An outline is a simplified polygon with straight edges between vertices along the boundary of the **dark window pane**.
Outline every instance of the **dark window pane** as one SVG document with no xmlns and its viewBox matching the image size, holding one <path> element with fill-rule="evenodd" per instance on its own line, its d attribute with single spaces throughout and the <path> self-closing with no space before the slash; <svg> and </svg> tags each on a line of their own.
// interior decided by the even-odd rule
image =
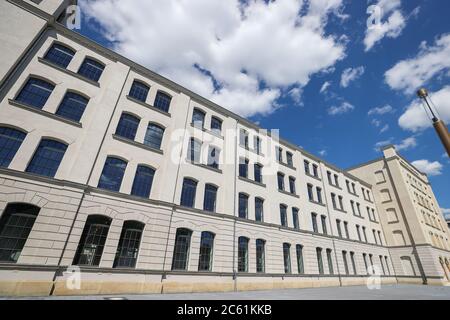
<svg viewBox="0 0 450 320">
<path fill-rule="evenodd" d="M 283 251 L 284 265 L 284 269 L 285 273 L 291 273 L 291 268 L 290 251 L 290 244 L 286 243 L 284 243 L 283 246 Z"/>
<path fill-rule="evenodd" d="M 75 53 L 73 50 L 59 44 L 53 44 L 52 46 L 46 54 L 44 58 L 46 60 L 58 65 L 63 68 L 67 68 Z"/>
<path fill-rule="evenodd" d="M 151 168 L 141 165 L 140 164 L 137 168 L 132 188 L 131 194 L 137 196 L 147 198 L 149 197 L 152 185 L 155 170 Z"/>
<path fill-rule="evenodd" d="M 284 190 L 284 175 L 280 173 L 277 174 L 278 188 L 280 190 Z"/>
<path fill-rule="evenodd" d="M 98 184 L 98 188 L 100 188 L 115 191 L 119 191 L 127 164 L 126 162 L 117 158 L 109 157 L 106 160 L 100 179 Z"/>
<path fill-rule="evenodd" d="M 215 212 L 216 208 L 216 207 L 217 187 L 209 184 L 208 183 L 205 187 L 204 202 L 204 210 L 206 211 Z"/>
<path fill-rule="evenodd" d="M 174 248 L 172 264 L 172 270 L 187 270 L 187 266 L 189 254 L 191 237 L 192 232 L 187 229 L 177 229 Z"/>
<path fill-rule="evenodd" d="M 134 98 L 140 101 L 145 102 L 147 98 L 149 90 L 149 87 L 146 85 L 138 81 L 134 81 L 130 90 L 129 95 L 129 96 Z"/>
<path fill-rule="evenodd" d="M 155 99 L 154 106 L 155 107 L 165 112 L 168 112 L 169 110 L 170 105 L 171 101 L 171 97 L 168 95 L 162 92 L 158 91 Z"/>
<path fill-rule="evenodd" d="M 324 274 L 323 264 L 322 255 L 322 249 L 320 248 L 316 248 L 317 259 L 318 265 L 319 274 Z"/>
<path fill-rule="evenodd" d="M 132 140 L 136 139 L 135 138 L 138 127 L 140 120 L 136 117 L 132 115 L 125 113 L 123 113 L 119 121 L 115 134 L 122 137 Z"/>
<path fill-rule="evenodd" d="M 201 271 L 211 271 L 212 267 L 213 252 L 214 238 L 214 234 L 210 232 L 201 232 L 201 237 L 199 255 L 199 261 L 198 270 Z"/>
<path fill-rule="evenodd" d="M 18 150 L 26 136 L 26 134 L 21 131 L 12 128 L 6 127 L 0 127 L 0 167 L 8 167 Z"/>
<path fill-rule="evenodd" d="M 104 65 L 92 59 L 86 58 L 83 62 L 78 72 L 81 75 L 85 77 L 94 81 L 98 81 L 104 69 Z"/>
<path fill-rule="evenodd" d="M 283 227 L 287 227 L 288 226 L 287 215 L 287 207 L 283 205 L 280 205 L 280 216 L 281 224 Z"/>
<path fill-rule="evenodd" d="M 263 220 L 263 210 L 264 202 L 263 200 L 259 198 L 255 198 L 255 220 L 259 222 L 262 222 Z"/>
<path fill-rule="evenodd" d="M 196 191 L 197 183 L 196 181 L 186 178 L 185 178 L 183 182 L 183 185 L 181 197 L 181 205 L 183 206 L 190 207 L 194 207 Z"/>
<path fill-rule="evenodd" d="M 0 219 L 0 261 L 5 262 L 17 262 L 30 233 L 40 209 L 36 206 L 25 204 L 8 204 Z"/>
<path fill-rule="evenodd" d="M 90 100 L 78 94 L 72 92 L 68 92 L 64 97 L 56 113 L 56 114 L 68 119 L 79 122 L 85 110 L 86 106 L 89 101 Z"/>
<path fill-rule="evenodd" d="M 249 161 L 248 159 L 240 158 L 239 167 L 239 176 L 241 177 L 248 178 L 248 167 Z"/>
<path fill-rule="evenodd" d="M 198 141 L 191 137 L 188 148 L 188 152 L 189 160 L 192 162 L 196 163 L 200 163 L 201 151 L 201 142 Z"/>
<path fill-rule="evenodd" d="M 262 183 L 262 166 L 258 164 L 255 164 L 254 167 L 254 178 L 256 182 Z"/>
<path fill-rule="evenodd" d="M 238 240 L 238 272 L 248 272 L 248 238 L 243 237 L 239 237 Z"/>
<path fill-rule="evenodd" d="M 240 193 L 239 196 L 239 207 L 238 205 L 239 216 L 240 218 L 247 219 L 248 217 L 248 196 L 244 194 Z"/>
<path fill-rule="evenodd" d="M 296 246 L 297 262 L 298 272 L 299 274 L 303 274 L 304 272 L 303 252 L 303 246 L 299 245 Z"/>
<path fill-rule="evenodd" d="M 202 128 L 204 127 L 204 122 L 205 114 L 203 111 L 196 109 L 195 108 L 193 112 L 192 121 L 193 125 L 197 127 Z"/>
<path fill-rule="evenodd" d="M 164 128 L 154 124 L 149 124 L 146 133 L 144 140 L 144 144 L 149 146 L 155 149 L 160 149 L 164 133 Z"/>
<path fill-rule="evenodd" d="M 132 221 L 125 221 L 122 230 L 116 254 L 114 262 L 113 267 L 118 267 L 135 268 L 137 259 L 138 256 L 141 238 L 144 226 L 144 224 L 138 222 Z"/>
<path fill-rule="evenodd" d="M 259 273 L 261 273 L 265 272 L 265 241 L 261 239 L 257 239 L 256 242 L 256 271 Z"/>
<path fill-rule="evenodd" d="M 48 99 L 55 86 L 43 80 L 35 78 L 30 78 L 20 92 L 16 99 L 16 101 L 20 102 L 27 105 L 40 109 L 42 109 Z"/>
<path fill-rule="evenodd" d="M 300 229 L 299 222 L 299 218 L 298 214 L 299 210 L 296 208 L 292 208 L 292 212 L 294 228 L 298 230 Z"/>
<path fill-rule="evenodd" d="M 219 134 L 221 134 L 222 126 L 222 121 L 219 119 L 215 117 L 212 117 L 211 120 L 211 130 L 216 133 Z"/>
<path fill-rule="evenodd" d="M 28 172 L 41 175 L 50 177 L 54 177 L 67 148 L 66 144 L 56 141 L 48 139 L 43 139 L 40 143 L 33 157 L 26 170 Z"/>
<path fill-rule="evenodd" d="M 328 264 L 329 270 L 329 274 L 334 274 L 333 264 L 332 259 L 332 251 L 329 249 L 326 250 Z"/>
</svg>

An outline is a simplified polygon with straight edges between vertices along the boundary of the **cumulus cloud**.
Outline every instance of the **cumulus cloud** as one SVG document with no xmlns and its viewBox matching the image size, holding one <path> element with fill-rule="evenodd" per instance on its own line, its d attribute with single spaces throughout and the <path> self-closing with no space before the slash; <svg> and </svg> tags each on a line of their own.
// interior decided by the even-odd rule
<svg viewBox="0 0 450 320">
<path fill-rule="evenodd" d="M 320 93 L 322 93 L 326 92 L 331 85 L 331 82 L 327 81 L 325 81 L 320 90 Z"/>
<path fill-rule="evenodd" d="M 355 107 L 351 104 L 347 102 L 343 102 L 340 106 L 333 106 L 328 109 L 328 114 L 333 116 L 338 115 L 344 114 L 349 112 L 355 109 Z"/>
<path fill-rule="evenodd" d="M 406 19 L 403 15 L 400 9 L 401 5 L 401 0 L 379 0 L 375 4 L 380 10 L 380 19 L 379 23 L 375 23 L 370 25 L 366 30 L 364 41 L 365 49 L 366 52 L 373 48 L 374 45 L 386 37 L 391 38 L 396 38 L 399 36 L 406 25 Z"/>
<path fill-rule="evenodd" d="M 450 71 L 450 33 L 441 36 L 436 40 L 434 46 L 429 46 L 425 41 L 421 44 L 418 55 L 416 57 L 398 62 L 395 66 L 388 70 L 385 74 L 385 81 L 392 89 L 401 90 L 408 94 L 414 93 L 417 89 L 438 74 L 449 75 Z"/>
<path fill-rule="evenodd" d="M 410 137 L 403 140 L 398 144 L 395 145 L 396 150 L 399 151 L 405 151 L 413 148 L 417 146 L 417 141 L 415 137 Z"/>
<path fill-rule="evenodd" d="M 420 101 L 417 99 L 409 105 L 404 113 L 400 117 L 398 121 L 401 128 L 414 132 L 421 131 L 428 128 L 432 126 L 430 119 Z M 447 86 L 438 91 L 430 93 L 430 97 L 438 112 L 441 118 L 445 122 L 450 122 L 450 86 Z"/>
<path fill-rule="evenodd" d="M 427 160 L 419 160 L 411 162 L 413 163 L 411 164 L 418 169 L 420 171 L 430 176 L 437 176 L 442 174 L 443 165 L 439 162 L 437 161 L 431 162 Z"/>
<path fill-rule="evenodd" d="M 302 97 L 303 90 L 300 88 L 294 88 L 289 91 L 289 94 L 293 101 L 298 105 L 302 105 L 301 97 Z"/>
<path fill-rule="evenodd" d="M 394 111 L 393 107 L 389 105 L 386 105 L 382 107 L 376 107 L 369 110 L 368 114 L 369 116 L 376 115 L 383 115 L 385 114 L 394 112 Z"/>
<path fill-rule="evenodd" d="M 308 83 L 312 75 L 332 68 L 336 62 L 345 57 L 345 44 L 337 37 L 324 31 L 329 17 L 334 15 L 341 19 L 348 18 L 343 12 L 343 0 L 322 0 L 318 1 L 296 0 L 263 1 L 217 0 L 119 0 L 80 0 L 81 4 L 89 19 L 96 19 L 106 37 L 114 44 L 114 50 L 177 82 L 227 108 L 244 116 L 270 113 L 277 108 L 277 99 L 285 96 L 298 97 L 295 91 L 290 94 L 288 88 L 296 87 L 300 89 Z"/>
<path fill-rule="evenodd" d="M 366 69 L 362 66 L 355 68 L 348 68 L 344 70 L 341 76 L 341 78 L 340 85 L 345 88 L 353 81 L 357 79 L 363 75 Z"/>
</svg>

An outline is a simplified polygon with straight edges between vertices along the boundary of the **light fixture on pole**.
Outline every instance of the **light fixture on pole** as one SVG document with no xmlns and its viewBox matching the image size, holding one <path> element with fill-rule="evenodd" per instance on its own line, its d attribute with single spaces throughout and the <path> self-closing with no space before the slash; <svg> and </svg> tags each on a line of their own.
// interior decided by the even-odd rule
<svg viewBox="0 0 450 320">
<path fill-rule="evenodd" d="M 446 126 L 443 121 L 439 119 L 437 112 L 434 107 L 431 106 L 432 102 L 429 98 L 428 91 L 424 88 L 420 88 L 417 92 L 418 97 L 426 103 L 423 104 L 426 112 L 430 117 L 433 123 L 433 125 L 443 145 L 446 150 L 449 157 L 450 157 L 450 135 Z"/>
</svg>

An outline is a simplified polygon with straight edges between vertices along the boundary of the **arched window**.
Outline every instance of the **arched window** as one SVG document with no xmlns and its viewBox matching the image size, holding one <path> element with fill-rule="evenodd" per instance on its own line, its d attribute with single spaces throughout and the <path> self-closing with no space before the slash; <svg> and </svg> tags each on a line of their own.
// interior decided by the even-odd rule
<svg viewBox="0 0 450 320">
<path fill-rule="evenodd" d="M 283 249 L 284 271 L 286 274 L 291 273 L 291 266 L 290 251 L 290 247 L 291 247 L 289 243 L 283 243 Z"/>
<path fill-rule="evenodd" d="M 168 112 L 169 110 L 170 105 L 171 101 L 172 98 L 168 95 L 160 91 L 158 91 L 156 96 L 155 99 L 154 104 L 153 106 L 165 112 Z"/>
<path fill-rule="evenodd" d="M 147 128 L 146 134 L 144 140 L 144 144 L 149 146 L 155 149 L 160 149 L 161 147 L 163 137 L 165 129 L 162 127 L 158 125 L 151 123 L 150 123 Z"/>
<path fill-rule="evenodd" d="M 67 67 L 75 54 L 75 51 L 67 47 L 57 43 L 54 43 L 48 51 L 44 57 L 44 59 L 63 68 L 67 68 Z"/>
<path fill-rule="evenodd" d="M 265 271 L 265 240 L 259 239 L 257 239 L 256 242 L 256 272 L 260 273 L 264 273 Z"/>
<path fill-rule="evenodd" d="M 30 78 L 20 92 L 16 98 L 16 101 L 27 105 L 35 108 L 42 109 L 48 99 L 54 88 L 54 85 L 48 82 L 38 78 Z"/>
<path fill-rule="evenodd" d="M 248 272 L 248 245 L 249 239 L 242 236 L 238 238 L 238 272 Z"/>
<path fill-rule="evenodd" d="M 5 262 L 17 262 L 30 233 L 40 209 L 33 205 L 21 203 L 17 203 L 13 204 L 8 204 L 0 219 L 0 261 Z"/>
<path fill-rule="evenodd" d="M 99 62 L 94 60 L 90 58 L 85 58 L 78 72 L 78 74 L 79 74 L 93 81 L 97 82 L 100 78 L 104 69 L 105 66 Z"/>
<path fill-rule="evenodd" d="M 248 195 L 247 195 L 243 193 L 239 193 L 239 201 L 238 206 L 239 218 L 246 219 L 248 219 Z"/>
<path fill-rule="evenodd" d="M 194 107 L 192 118 L 192 123 L 195 127 L 202 128 L 204 127 L 205 113 L 199 109 L 195 108 Z"/>
<path fill-rule="evenodd" d="M 303 252 L 303 246 L 298 244 L 297 246 L 296 244 L 296 249 L 297 263 L 298 273 L 300 274 L 304 274 L 304 269 Z"/>
<path fill-rule="evenodd" d="M 114 191 L 119 191 L 127 164 L 126 162 L 120 159 L 112 157 L 108 157 L 105 162 L 105 164 L 98 184 L 98 188 Z"/>
<path fill-rule="evenodd" d="M 111 218 L 99 215 L 90 215 L 87 219 L 84 227 L 73 263 L 75 265 L 81 265 L 98 266 L 100 262 L 111 222 Z"/>
<path fill-rule="evenodd" d="M 190 138 L 190 140 L 188 148 L 188 152 L 189 160 L 194 163 L 200 163 L 201 153 L 201 147 L 202 143 L 194 138 Z"/>
<path fill-rule="evenodd" d="M 148 198 L 150 194 L 155 170 L 146 166 L 142 165 L 138 165 L 136 171 L 131 192 L 132 195 L 141 197 Z"/>
<path fill-rule="evenodd" d="M 192 231 L 182 228 L 176 230 L 176 235 L 174 248 L 172 266 L 172 270 L 187 270 L 189 254 L 190 246 Z"/>
<path fill-rule="evenodd" d="M 67 145 L 58 141 L 53 140 L 49 139 L 42 139 L 32 159 L 28 165 L 26 172 L 28 172 L 36 174 L 50 177 L 54 177 L 58 169 L 67 148 Z"/>
<path fill-rule="evenodd" d="M 122 113 L 121 117 L 117 126 L 115 134 L 124 138 L 131 139 L 129 140 L 134 140 L 135 138 L 138 127 L 140 120 L 140 119 L 130 114 L 126 113 Z"/>
<path fill-rule="evenodd" d="M 255 198 L 255 220 L 259 222 L 263 222 L 264 220 L 264 200 L 260 198 Z"/>
<path fill-rule="evenodd" d="M 144 102 L 146 101 L 150 87 L 141 82 L 134 80 L 129 93 L 129 96 L 137 100 Z"/>
<path fill-rule="evenodd" d="M 182 191 L 180 204 L 183 206 L 188 207 L 194 207 L 195 201 L 197 183 L 196 181 L 188 178 L 184 178 Z"/>
<path fill-rule="evenodd" d="M 67 92 L 58 108 L 56 114 L 60 116 L 74 121 L 79 122 L 82 116 L 89 101 L 90 100 L 80 95 L 73 92 Z"/>
<path fill-rule="evenodd" d="M 199 254 L 199 258 L 198 271 L 211 271 L 212 269 L 213 249 L 214 243 L 214 239 L 215 235 L 213 233 L 209 232 L 202 232 L 201 235 L 200 247 Z"/>
<path fill-rule="evenodd" d="M 8 167 L 21 145 L 26 136 L 26 133 L 9 127 L 0 127 L 0 167 Z"/>
<path fill-rule="evenodd" d="M 218 188 L 215 186 L 210 184 L 206 184 L 205 186 L 204 201 L 204 208 L 203 208 L 205 211 L 214 212 L 216 211 L 216 206 L 217 192 Z"/>
<path fill-rule="evenodd" d="M 144 228 L 144 224 L 140 222 L 134 221 L 125 221 L 123 225 L 119 242 L 113 266 L 115 268 L 119 267 L 134 268 L 136 265 L 142 234 Z"/>
</svg>

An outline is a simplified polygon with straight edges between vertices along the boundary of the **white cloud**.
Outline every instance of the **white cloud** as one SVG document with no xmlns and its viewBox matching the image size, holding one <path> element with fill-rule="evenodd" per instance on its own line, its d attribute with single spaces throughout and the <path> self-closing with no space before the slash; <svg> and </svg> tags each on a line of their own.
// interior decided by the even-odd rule
<svg viewBox="0 0 450 320">
<path fill-rule="evenodd" d="M 344 70 L 341 76 L 341 78 L 340 85 L 345 88 L 353 81 L 357 79 L 363 75 L 366 69 L 362 66 L 355 68 L 348 68 Z"/>
<path fill-rule="evenodd" d="M 322 93 L 326 92 L 331 85 L 331 82 L 327 81 L 325 81 L 320 90 L 320 93 Z"/>
<path fill-rule="evenodd" d="M 328 109 L 328 114 L 333 116 L 335 115 L 339 115 L 350 112 L 351 111 L 355 109 L 355 107 L 349 103 L 348 102 L 344 102 L 339 106 L 333 106 Z"/>
<path fill-rule="evenodd" d="M 385 132 L 389 130 L 390 126 L 387 124 L 386 124 L 381 128 L 380 133 L 380 134 Z"/>
<path fill-rule="evenodd" d="M 450 33 L 442 36 L 436 40 L 434 46 L 428 46 L 425 41 L 421 44 L 419 53 L 416 57 L 398 62 L 397 64 L 385 73 L 385 81 L 392 89 L 401 90 L 408 94 L 414 93 L 421 86 L 435 76 L 441 73 L 448 76 L 450 71 Z"/>
<path fill-rule="evenodd" d="M 327 151 L 325 150 L 321 150 L 320 152 L 319 150 L 319 155 L 323 157 L 327 155 Z"/>
<path fill-rule="evenodd" d="M 303 90 L 300 88 L 292 88 L 289 92 L 289 94 L 293 101 L 298 105 L 302 105 L 301 97 L 302 97 Z"/>
<path fill-rule="evenodd" d="M 412 162 L 412 165 L 418 169 L 420 171 L 430 176 L 437 176 L 442 174 L 443 165 L 437 161 L 431 162 L 427 160 L 418 160 Z"/>
<path fill-rule="evenodd" d="M 381 148 L 392 144 L 392 140 L 393 140 L 391 137 L 390 139 L 377 142 L 374 146 L 374 150 L 378 152 Z"/>
<path fill-rule="evenodd" d="M 382 107 L 376 107 L 369 110 L 368 114 L 369 116 L 376 115 L 383 115 L 389 113 L 394 112 L 394 111 L 393 107 L 389 105 L 386 105 Z"/>
<path fill-rule="evenodd" d="M 432 122 L 426 112 L 420 101 L 417 99 L 408 106 L 406 110 L 400 117 L 398 121 L 401 128 L 414 132 L 417 132 L 432 127 Z M 434 93 L 430 93 L 430 97 L 433 103 L 436 107 L 439 114 L 441 118 L 444 122 L 450 122 L 450 86 L 447 86 Z"/>
<path fill-rule="evenodd" d="M 376 127 L 380 127 L 381 125 L 381 121 L 380 121 L 376 119 L 372 119 L 371 123 Z"/>
<path fill-rule="evenodd" d="M 403 140 L 402 140 L 400 144 L 396 144 L 395 147 L 397 151 L 405 151 L 413 148 L 417 146 L 417 141 L 415 137 L 410 137 Z"/>
<path fill-rule="evenodd" d="M 381 10 L 380 20 L 379 23 L 373 24 L 369 27 L 366 30 L 364 42 L 365 46 L 365 52 L 369 51 L 376 43 L 380 41 L 385 37 L 392 38 L 396 38 L 399 36 L 406 25 L 406 19 L 403 15 L 400 9 L 401 5 L 401 0 L 379 0 L 376 4 Z"/>
<path fill-rule="evenodd" d="M 300 89 L 306 85 L 313 74 L 332 69 L 335 63 L 345 57 L 345 45 L 337 36 L 326 34 L 325 29 L 329 16 L 334 15 L 341 19 L 348 18 L 342 12 L 344 0 L 322 0 L 318 1 L 294 0 L 263 1 L 217 0 L 121 0 L 81 0 L 82 9 L 89 19 L 94 19 L 100 24 L 105 35 L 115 44 L 113 49 L 126 56 L 241 115 L 268 114 L 277 108 L 277 99 L 290 93 L 285 89 L 292 86 Z"/>
</svg>

